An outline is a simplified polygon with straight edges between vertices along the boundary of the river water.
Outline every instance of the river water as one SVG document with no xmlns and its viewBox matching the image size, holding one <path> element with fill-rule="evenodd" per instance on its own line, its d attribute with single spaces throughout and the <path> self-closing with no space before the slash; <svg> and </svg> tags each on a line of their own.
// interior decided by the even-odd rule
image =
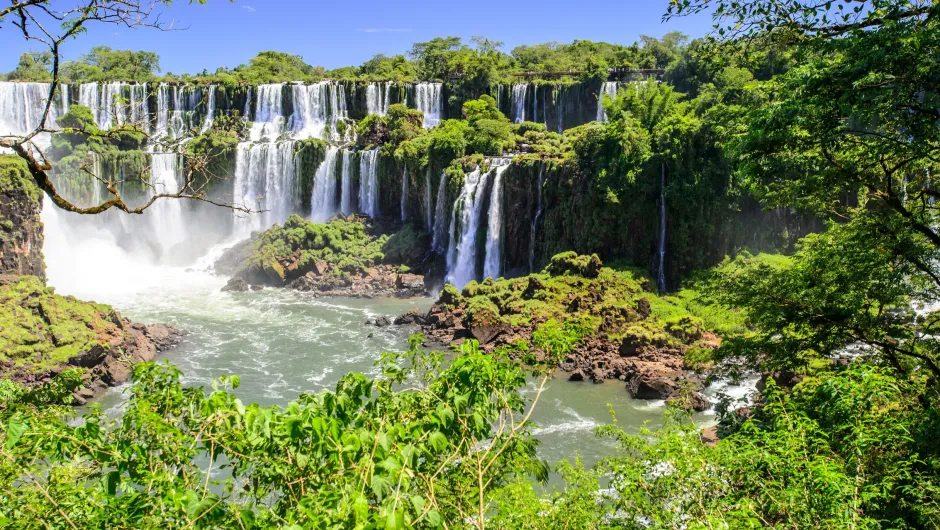
<svg viewBox="0 0 940 530">
<path fill-rule="evenodd" d="M 406 349 L 409 330 L 397 327 L 377 328 L 365 325 L 365 320 L 381 315 L 397 315 L 414 308 L 429 309 L 432 299 L 316 299 L 302 293 L 278 289 L 241 293 L 221 293 L 226 280 L 209 272 L 209 267 L 224 245 L 208 250 L 208 255 L 189 268 L 154 265 L 116 246 L 106 231 L 90 230 L 78 216 L 47 207 L 42 214 L 47 233 L 44 247 L 49 282 L 59 293 L 113 305 L 126 317 L 145 323 L 166 322 L 187 332 L 181 345 L 162 356 L 181 368 L 185 385 L 207 386 L 213 378 L 230 374 L 240 375 L 241 385 L 236 392 L 243 401 L 266 405 L 283 404 L 303 393 L 333 388 L 343 374 L 354 371 L 376 376 L 374 364 L 383 351 Z M 631 399 L 621 383 L 592 384 L 567 382 L 561 373 L 549 385 L 541 397 L 533 417 L 538 426 L 536 433 L 541 441 L 540 456 L 553 465 L 559 460 L 580 455 L 588 465 L 613 448 L 609 441 L 593 437 L 593 429 L 610 421 L 608 403 L 613 409 L 621 426 L 635 432 L 645 422 L 659 423 L 664 403 Z M 98 402 L 116 414 L 123 400 L 124 386 L 109 390 Z M 696 417 L 704 424 L 712 420 L 708 413 Z M 533 392 L 534 382 L 526 392 Z"/>
</svg>

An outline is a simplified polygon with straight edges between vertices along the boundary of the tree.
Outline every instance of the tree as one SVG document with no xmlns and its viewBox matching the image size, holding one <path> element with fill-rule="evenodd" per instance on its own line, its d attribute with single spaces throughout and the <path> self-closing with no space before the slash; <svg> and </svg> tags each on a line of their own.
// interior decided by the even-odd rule
<svg viewBox="0 0 940 530">
<path fill-rule="evenodd" d="M 7 76 L 10 80 L 42 82 L 48 81 L 51 77 L 50 71 L 53 60 L 52 54 L 46 50 L 41 52 L 28 52 L 21 55 L 16 69 Z"/>
<path fill-rule="evenodd" d="M 50 175 L 52 164 L 37 142 L 37 136 L 54 131 L 47 127 L 49 115 L 59 90 L 61 78 L 61 48 L 66 41 L 81 34 L 96 23 L 120 25 L 131 28 L 172 29 L 160 21 L 156 8 L 161 5 L 169 5 L 172 0 L 124 0 L 117 2 L 106 0 L 83 0 L 75 7 L 67 9 L 53 9 L 51 0 L 22 0 L 0 10 L 0 29 L 4 22 L 10 22 L 28 42 L 41 44 L 47 47 L 52 60 L 48 97 L 35 129 L 22 136 L 0 136 L 0 147 L 12 149 L 14 153 L 26 161 L 29 172 L 38 187 L 59 208 L 82 214 L 96 214 L 114 208 L 129 213 L 140 214 L 160 199 L 190 199 L 210 202 L 203 193 L 191 190 L 193 176 L 198 170 L 201 162 L 190 163 L 190 169 L 180 188 L 174 191 L 155 193 L 139 207 L 129 207 L 115 186 L 107 186 L 111 197 L 97 205 L 80 207 L 59 194 Z M 130 75 L 140 75 L 159 67 L 156 55 L 149 52 L 114 51 L 106 47 L 97 47 L 82 61 L 103 71 L 122 72 Z M 138 124 L 129 124 L 108 132 L 73 129 L 68 129 L 62 132 L 90 136 L 119 134 L 123 132 L 142 133 Z M 238 205 L 231 208 L 246 212 L 251 211 Z M 208 0 L 190 0 L 202 4 Z"/>
</svg>

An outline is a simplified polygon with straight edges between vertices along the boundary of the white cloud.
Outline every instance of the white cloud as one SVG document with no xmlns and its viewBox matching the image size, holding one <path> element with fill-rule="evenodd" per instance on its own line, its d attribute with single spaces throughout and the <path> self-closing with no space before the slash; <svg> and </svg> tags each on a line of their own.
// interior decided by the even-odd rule
<svg viewBox="0 0 940 530">
<path fill-rule="evenodd" d="M 365 29 L 360 29 L 359 32 L 372 33 L 400 32 L 408 32 L 413 31 L 409 28 L 369 28 Z"/>
<path fill-rule="evenodd" d="M 249 5 L 243 5 L 242 8 L 243 9 L 250 12 L 255 12 L 256 10 L 255 8 Z"/>
</svg>

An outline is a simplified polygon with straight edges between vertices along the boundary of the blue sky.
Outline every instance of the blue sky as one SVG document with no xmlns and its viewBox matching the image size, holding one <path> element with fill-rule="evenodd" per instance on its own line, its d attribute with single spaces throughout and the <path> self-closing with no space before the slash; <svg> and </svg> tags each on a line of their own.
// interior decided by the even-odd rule
<svg viewBox="0 0 940 530">
<path fill-rule="evenodd" d="M 563 42 L 581 39 L 630 44 L 643 34 L 658 37 L 669 31 L 681 31 L 693 37 L 703 36 L 711 29 L 710 18 L 703 16 L 660 22 L 669 0 L 593 0 L 589 1 L 555 0 L 479 0 L 468 2 L 449 0 L 359 0 L 355 1 L 279 0 L 210 0 L 207 5 L 190 5 L 187 0 L 177 0 L 172 7 L 163 9 L 162 19 L 166 22 L 173 20 L 179 31 L 166 32 L 101 25 L 65 45 L 63 53 L 66 59 L 73 59 L 97 45 L 154 51 L 160 55 L 163 72 L 192 73 L 245 63 L 260 50 L 275 50 L 302 55 L 307 63 L 331 68 L 360 64 L 378 52 L 388 55 L 406 52 L 412 43 L 440 36 L 459 36 L 467 40 L 476 34 L 504 42 L 506 52 L 518 45 L 552 41 Z M 38 48 L 27 43 L 12 25 L 6 24 L 0 30 L 0 73 L 12 70 L 22 52 Z M 74 0 L 54 0 L 54 4 L 71 5 Z"/>
</svg>

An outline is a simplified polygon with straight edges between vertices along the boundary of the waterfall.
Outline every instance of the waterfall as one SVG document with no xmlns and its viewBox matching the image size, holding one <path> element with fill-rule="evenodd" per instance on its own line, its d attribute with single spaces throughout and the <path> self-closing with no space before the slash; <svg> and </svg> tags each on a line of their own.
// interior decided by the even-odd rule
<svg viewBox="0 0 940 530">
<path fill-rule="evenodd" d="M 496 279 L 500 278 L 502 258 L 501 254 L 502 246 L 503 218 L 502 211 L 503 196 L 501 174 L 510 166 L 502 165 L 495 168 L 492 189 L 490 196 L 490 205 L 488 213 L 488 222 L 487 237 L 485 247 L 484 278 L 489 277 Z"/>
<path fill-rule="evenodd" d="M 210 85 L 208 89 L 207 113 L 201 130 L 203 133 L 212 127 L 215 115 L 216 97 L 216 93 L 217 89 L 216 85 Z"/>
<path fill-rule="evenodd" d="M 253 88 L 249 85 L 246 92 L 246 97 L 243 112 L 241 117 L 246 121 L 250 119 L 251 113 L 251 103 L 253 99 Z"/>
<path fill-rule="evenodd" d="M 534 84 L 533 85 L 532 108 L 532 115 L 529 121 L 533 122 L 537 122 L 538 114 L 538 90 L 539 86 Z"/>
<path fill-rule="evenodd" d="M 446 191 L 447 183 L 446 172 L 442 172 L 439 183 L 439 187 L 437 195 L 434 221 L 432 243 L 432 249 L 440 255 L 444 252 L 446 224 L 445 226 L 446 200 Z"/>
<path fill-rule="evenodd" d="M 423 82 L 415 85 L 414 89 L 415 93 L 415 104 L 417 109 L 423 113 L 423 128 L 429 128 L 436 126 L 440 123 L 443 104 L 442 87 L 442 83 L 431 83 Z"/>
<path fill-rule="evenodd" d="M 297 162 L 294 153 L 294 142 L 287 141 L 279 143 L 270 142 L 255 144 L 244 142 L 238 144 L 236 156 L 236 167 L 234 179 L 234 204 L 252 209 L 255 213 L 236 212 L 236 229 L 245 236 L 253 230 L 267 227 L 276 222 L 283 222 L 294 211 L 294 186 L 296 179 Z"/>
<path fill-rule="evenodd" d="M 194 127 L 193 118 L 196 108 L 201 100 L 201 90 L 177 86 L 171 86 L 162 82 L 157 89 L 157 118 L 154 136 L 158 138 L 166 137 L 174 139 L 181 139 L 188 131 Z"/>
<path fill-rule="evenodd" d="M 366 91 L 366 100 L 367 114 L 374 114 L 384 116 L 387 114 L 390 103 L 390 98 L 392 82 L 380 83 L 373 82 L 368 85 Z"/>
<path fill-rule="evenodd" d="M 51 84 L 45 83 L 26 83 L 0 82 L 0 136 L 23 136 L 31 132 L 40 126 L 40 120 L 48 100 Z M 56 120 L 68 110 L 68 85 L 59 85 L 59 92 L 60 98 L 52 104 L 44 126 L 50 129 L 57 128 Z M 48 135 L 41 135 L 47 141 L 39 141 L 41 145 L 48 144 Z"/>
<path fill-rule="evenodd" d="M 478 169 L 465 176 L 465 182 L 460 194 L 455 202 L 451 217 L 450 240 L 447 258 L 447 282 L 461 289 L 468 283 L 476 278 L 476 237 L 484 201 L 482 192 L 485 188 L 489 173 L 483 174 Z M 456 232 L 459 222 L 460 232 Z M 459 211 L 460 218 L 456 217 Z"/>
<path fill-rule="evenodd" d="M 538 180 L 537 208 L 531 224 L 529 252 L 529 267 L 530 273 L 535 273 L 535 253 L 537 229 L 537 225 L 542 212 L 542 197 L 543 187 L 544 163 L 540 165 Z"/>
<path fill-rule="evenodd" d="M 597 121 L 606 122 L 608 118 L 604 104 L 604 96 L 606 96 L 612 100 L 616 98 L 618 87 L 618 82 L 604 82 L 598 95 Z"/>
<path fill-rule="evenodd" d="M 341 179 L 341 212 L 346 215 L 353 213 L 352 200 L 352 180 L 351 176 L 352 160 L 354 153 L 349 150 L 344 150 L 342 156 Z"/>
<path fill-rule="evenodd" d="M 186 225 L 184 221 L 181 199 L 171 198 L 159 198 L 147 211 L 147 215 L 150 219 L 154 235 L 165 253 L 184 241 L 186 237 Z M 152 153 L 151 158 L 151 184 L 153 188 L 154 194 L 169 193 L 177 193 L 183 185 L 182 170 L 182 159 L 177 153 Z"/>
<path fill-rule="evenodd" d="M 555 99 L 556 112 L 557 132 L 559 134 L 563 134 L 564 128 L 564 101 L 565 89 L 557 84 L 556 87 L 556 92 Z"/>
<path fill-rule="evenodd" d="M 401 196 L 401 221 L 404 223 L 406 220 L 407 199 L 408 171 L 407 166 L 405 166 L 402 177 Z"/>
<path fill-rule="evenodd" d="M 526 121 L 525 103 L 528 86 L 526 83 L 517 83 L 512 86 L 511 103 L 513 114 L 513 121 L 516 123 L 520 123 Z"/>
<path fill-rule="evenodd" d="M 432 195 L 431 189 L 430 166 L 428 166 L 425 175 L 425 188 L 424 193 L 425 197 L 426 227 L 427 233 L 431 233 L 433 228 Z"/>
<path fill-rule="evenodd" d="M 664 163 L 661 163 L 661 184 L 660 207 L 660 221 L 659 244 L 659 260 L 657 284 L 660 292 L 666 292 L 666 284 L 664 271 L 665 251 L 666 227 L 666 212 L 665 189 L 665 168 Z"/>
<path fill-rule="evenodd" d="M 250 134 L 252 141 L 259 141 L 266 140 L 271 141 L 276 140 L 283 130 L 285 121 L 282 106 L 282 94 L 283 84 L 268 84 L 257 86 L 257 100 L 254 119 L 252 123 Z"/>
<path fill-rule="evenodd" d="M 377 175 L 377 160 L 378 148 L 361 153 L 360 164 L 360 185 L 359 208 L 360 212 L 370 217 L 375 217 L 379 209 L 379 203 Z"/>
<path fill-rule="evenodd" d="M 325 139 L 324 134 L 328 125 L 330 126 L 330 138 L 339 140 L 336 130 L 336 122 L 347 117 L 345 94 L 342 86 L 334 82 L 325 81 L 308 85 L 295 84 L 291 86 L 293 101 L 293 112 L 288 121 L 287 127 L 294 139 L 316 138 Z M 262 102 L 259 97 L 259 107 Z"/>
<path fill-rule="evenodd" d="M 318 168 L 314 178 L 311 202 L 311 220 L 317 223 L 323 223 L 330 219 L 336 212 L 336 160 L 339 150 L 334 147 L 328 147 L 325 158 Z"/>
</svg>

